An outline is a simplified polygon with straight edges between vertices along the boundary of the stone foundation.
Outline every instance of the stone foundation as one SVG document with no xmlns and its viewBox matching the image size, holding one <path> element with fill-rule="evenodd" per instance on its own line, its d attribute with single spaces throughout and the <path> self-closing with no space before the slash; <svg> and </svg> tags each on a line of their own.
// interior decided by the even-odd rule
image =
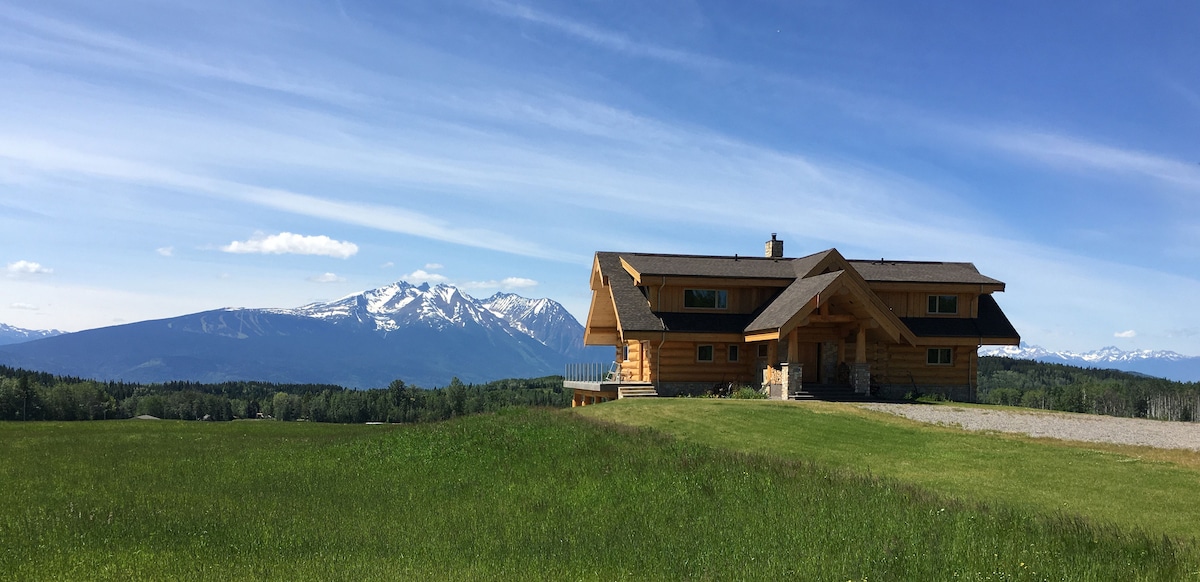
<svg viewBox="0 0 1200 582">
<path fill-rule="evenodd" d="M 870 365 L 865 363 L 856 363 L 849 366 L 850 372 L 850 383 L 856 394 L 870 394 Z"/>
</svg>

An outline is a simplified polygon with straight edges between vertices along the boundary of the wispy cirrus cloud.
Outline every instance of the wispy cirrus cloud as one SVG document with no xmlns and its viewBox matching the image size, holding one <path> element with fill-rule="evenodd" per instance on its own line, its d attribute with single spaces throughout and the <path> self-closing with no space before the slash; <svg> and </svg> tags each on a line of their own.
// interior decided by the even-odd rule
<svg viewBox="0 0 1200 582">
<path fill-rule="evenodd" d="M 225 252 L 239 254 L 290 254 L 326 256 L 345 259 L 358 253 L 358 246 L 351 242 L 335 240 L 325 235 L 308 236 L 286 232 L 270 235 L 258 234 L 245 241 L 234 241 L 220 249 Z"/>
<path fill-rule="evenodd" d="M 487 5 L 493 12 L 512 18 L 542 26 L 587 42 L 595 46 L 630 56 L 650 59 L 698 69 L 725 66 L 725 62 L 716 58 L 683 50 L 671 48 L 634 40 L 625 35 L 567 18 L 540 11 L 525 5 L 498 0 L 494 0 Z"/>
<path fill-rule="evenodd" d="M 1132 329 L 1130 330 L 1114 332 L 1113 337 L 1117 338 L 1121 338 L 1125 339 L 1137 337 L 1137 331 Z"/>
<path fill-rule="evenodd" d="M 1025 130 L 996 130 L 984 134 L 991 145 L 1048 165 L 1077 170 L 1101 170 L 1116 173 L 1139 175 L 1190 189 L 1200 189 L 1200 163 L 1186 162 L 1146 152 L 1103 144 L 1076 137 L 1048 132 Z"/>
</svg>

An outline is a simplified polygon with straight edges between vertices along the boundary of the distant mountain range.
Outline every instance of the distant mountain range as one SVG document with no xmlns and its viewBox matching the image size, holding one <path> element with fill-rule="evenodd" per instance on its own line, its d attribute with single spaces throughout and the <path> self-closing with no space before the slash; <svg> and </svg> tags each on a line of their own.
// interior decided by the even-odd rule
<svg viewBox="0 0 1200 582">
<path fill-rule="evenodd" d="M 1143 350 L 1127 351 L 1111 346 L 1097 350 L 1081 353 L 1065 351 L 1051 351 L 1041 347 L 1022 342 L 1019 346 L 990 346 L 979 349 L 980 356 L 998 356 L 1094 368 L 1108 368 L 1132 372 L 1184 382 L 1200 382 L 1200 357 L 1188 357 L 1172 351 L 1156 350 Z"/>
<path fill-rule="evenodd" d="M 328 383 L 351 387 L 383 387 L 396 379 L 426 387 L 447 385 L 454 376 L 465 382 L 482 382 L 509 377 L 531 377 L 562 373 L 566 362 L 611 360 L 611 349 L 584 348 L 582 326 L 557 302 L 501 292 L 481 301 L 450 285 L 414 286 L 403 281 L 326 303 L 315 303 L 292 309 L 221 309 L 166 319 L 106 327 L 0 346 L 0 364 L 77 377 L 150 383 L 174 380 L 205 382 L 256 380 L 286 383 Z"/>
<path fill-rule="evenodd" d="M 30 341 L 47 337 L 51 337 L 63 334 L 64 332 L 57 330 L 33 330 L 16 327 L 0 323 L 0 345 L 8 345 Z"/>
</svg>

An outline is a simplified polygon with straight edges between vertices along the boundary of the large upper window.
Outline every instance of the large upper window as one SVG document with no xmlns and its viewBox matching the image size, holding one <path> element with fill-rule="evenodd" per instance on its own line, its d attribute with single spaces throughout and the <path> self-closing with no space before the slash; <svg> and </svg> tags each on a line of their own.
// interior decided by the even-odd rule
<svg viewBox="0 0 1200 582">
<path fill-rule="evenodd" d="M 958 314 L 957 304 L 958 295 L 928 295 L 928 307 L 927 312 L 931 314 Z"/>
<path fill-rule="evenodd" d="M 684 292 L 684 307 L 690 308 L 726 309 L 727 305 L 727 291 L 723 290 L 699 289 L 686 289 Z"/>
</svg>

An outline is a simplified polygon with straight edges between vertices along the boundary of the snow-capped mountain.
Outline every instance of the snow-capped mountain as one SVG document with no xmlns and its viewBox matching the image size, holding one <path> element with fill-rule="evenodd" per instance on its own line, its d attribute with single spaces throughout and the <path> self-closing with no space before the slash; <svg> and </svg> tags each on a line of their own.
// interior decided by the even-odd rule
<svg viewBox="0 0 1200 582">
<path fill-rule="evenodd" d="M 57 330 L 34 330 L 21 328 L 0 323 L 0 345 L 6 345 L 20 343 L 60 335 L 65 332 Z"/>
<path fill-rule="evenodd" d="M 173 380 L 215 381 L 238 380 L 337 384 L 355 387 L 385 386 L 395 379 L 423 386 L 445 385 L 455 376 L 467 383 L 510 377 L 529 377 L 561 373 L 564 363 L 578 360 L 580 351 L 571 348 L 582 343 L 582 326 L 557 302 L 499 293 L 483 302 L 450 285 L 415 286 L 402 281 L 328 302 L 278 309 L 223 309 L 166 319 L 91 330 L 0 349 L 0 363 L 67 375 L 146 382 Z"/>
<path fill-rule="evenodd" d="M 583 343 L 584 328 L 561 304 L 547 298 L 531 299 L 510 293 L 499 292 L 482 301 L 482 306 L 495 315 L 508 322 L 516 329 L 528 335 L 560 353 L 573 357 L 583 356 L 585 350 Z"/>
<path fill-rule="evenodd" d="M 1087 352 L 1051 351 L 1041 347 L 1023 342 L 1018 346 L 988 346 L 979 349 L 979 356 L 996 356 L 1098 368 L 1109 368 L 1151 375 L 1186 382 L 1200 381 L 1200 357 L 1188 357 L 1172 351 L 1147 349 L 1128 351 L 1111 346 Z"/>
</svg>

